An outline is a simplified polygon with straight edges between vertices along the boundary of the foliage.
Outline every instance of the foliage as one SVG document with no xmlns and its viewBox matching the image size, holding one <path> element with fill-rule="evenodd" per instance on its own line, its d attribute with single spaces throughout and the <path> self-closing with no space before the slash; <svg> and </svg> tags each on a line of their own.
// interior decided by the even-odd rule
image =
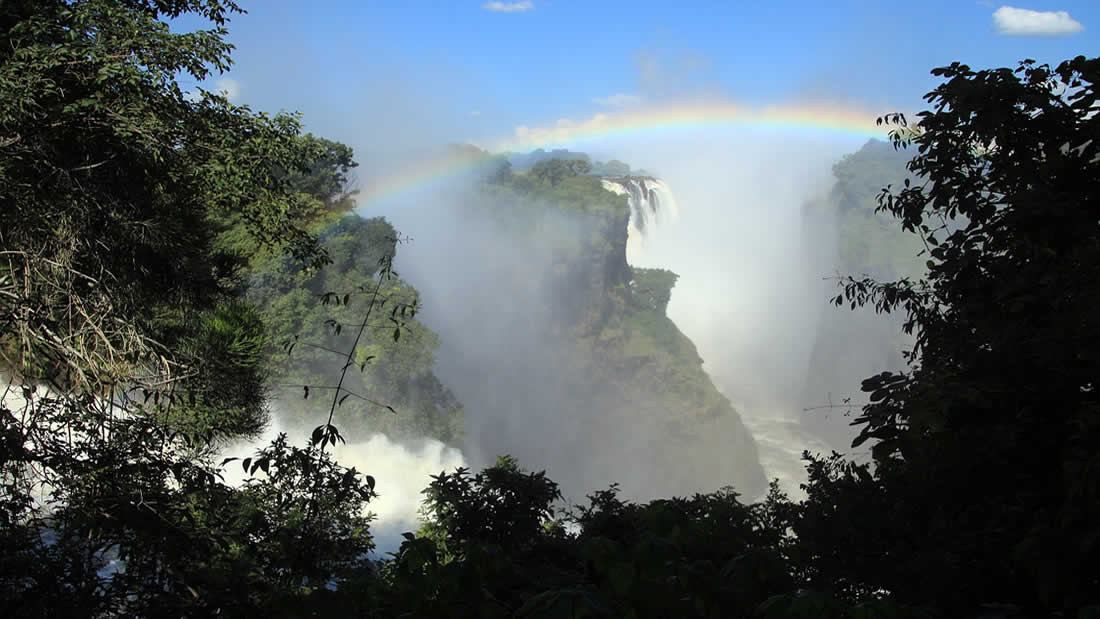
<svg viewBox="0 0 1100 619">
<path fill-rule="evenodd" d="M 843 273 L 867 274 L 878 279 L 893 279 L 904 276 L 916 277 L 921 275 L 921 262 L 916 256 L 922 246 L 917 236 L 902 229 L 887 215 L 877 211 L 877 198 L 885 184 L 900 185 L 907 180 L 916 180 L 905 167 L 910 157 L 879 140 L 871 140 L 858 151 L 845 157 L 833 166 L 835 182 L 825 203 L 836 219 L 839 252 L 837 268 Z"/>
<path fill-rule="evenodd" d="M 889 282 L 849 278 L 836 302 L 902 311 L 915 341 L 908 372 L 870 376 L 857 442 L 873 443 L 873 465 L 808 454 L 807 499 L 794 504 L 773 485 L 766 499 L 746 506 L 732 489 L 636 504 L 622 499 L 615 485 L 568 512 L 555 512 L 558 484 L 508 458 L 475 475 L 464 469 L 436 476 L 426 492 L 427 525 L 376 571 L 365 504 L 374 497 L 374 479 L 334 463 L 324 447 L 342 437 L 329 420 L 302 449 L 281 437 L 239 464 L 249 479 L 234 489 L 211 459 L 219 441 L 255 431 L 263 417 L 263 352 L 275 336 L 373 329 L 372 311 L 389 306 L 384 334 L 351 349 L 355 365 L 387 358 L 382 385 L 427 374 L 435 337 L 416 323 L 416 294 L 392 274 L 394 230 L 383 221 L 341 217 L 352 152 L 340 144 L 301 134 L 295 117 L 258 115 L 212 94 L 188 101 L 174 79 L 181 71 L 200 79 L 229 65 L 224 23 L 237 6 L 216 0 L 6 2 L 0 10 L 7 45 L 0 48 L 0 194 L 6 217 L 0 240 L 0 353 L 11 380 L 0 397 L 0 586 L 8 611 L 18 616 L 151 616 L 742 617 L 1095 616 L 1100 605 L 1100 468 L 1097 394 L 1100 243 L 1096 215 L 1100 136 L 1096 87 L 1100 59 L 1076 58 L 1053 68 L 1026 60 L 1017 70 L 976 71 L 957 63 L 933 72 L 944 78 L 915 129 L 895 115 L 894 144 L 918 147 L 899 193 L 884 192 L 878 206 L 920 236 L 927 252 L 927 276 Z M 673 394 L 692 404 L 694 428 L 733 412 L 691 381 L 703 376 L 697 355 L 663 314 L 674 273 L 629 268 L 614 239 L 593 241 L 612 227 L 625 235 L 625 205 L 589 176 L 587 159 L 550 158 L 523 174 L 497 167 L 486 192 L 528 214 L 551 200 L 597 224 L 580 242 L 584 258 L 604 267 L 573 301 L 569 335 L 634 377 L 653 360 L 648 383 L 692 387 Z M 160 18 L 199 12 L 216 29 L 175 35 Z M 257 302 L 285 310 L 265 315 L 236 294 L 246 259 Z M 308 310 L 317 299 L 350 312 L 326 320 Z M 348 302 L 357 293 L 370 298 L 358 324 Z M 678 438 L 677 423 L 668 423 L 662 441 Z M 339 267 L 319 275 L 311 270 L 331 260 Z"/>
<path fill-rule="evenodd" d="M 596 162 L 592 167 L 592 173 L 599 176 L 626 176 L 631 175 L 631 169 L 629 165 L 621 161 L 613 159 L 606 162 Z"/>
<path fill-rule="evenodd" d="M 361 480 L 357 471 L 338 466 L 330 455 L 314 444 L 301 448 L 288 445 L 285 435 L 280 435 L 272 443 L 240 463 L 249 473 L 264 472 L 262 477 L 248 477 L 241 491 L 232 496 L 236 503 L 233 522 L 241 528 L 236 534 L 248 544 L 238 552 L 253 562 L 247 577 L 258 581 L 245 587 L 245 591 L 268 591 L 281 597 L 292 591 L 303 597 L 357 580 L 372 569 L 366 555 L 375 547 L 369 532 L 371 517 L 364 514 L 363 504 L 376 496 L 374 478 L 368 475 Z M 231 457 L 223 465 L 238 460 Z"/>
<path fill-rule="evenodd" d="M 558 159 L 569 160 L 576 160 L 591 161 L 587 153 L 571 151 L 567 149 L 554 149 L 548 152 L 541 148 L 527 153 L 509 153 L 508 158 L 510 162 L 517 170 L 525 172 L 530 170 L 535 164 L 545 161 Z"/>
<path fill-rule="evenodd" d="M 416 318 L 420 303 L 417 291 L 386 267 L 395 257 L 398 241 L 396 230 L 383 219 L 348 215 L 315 229 L 332 263 L 320 271 L 305 268 L 288 257 L 274 258 L 252 269 L 246 295 L 264 310 L 273 347 L 269 359 L 283 416 L 292 423 L 311 424 L 319 413 L 316 396 L 303 398 L 303 384 L 315 389 L 331 385 L 346 363 L 342 355 L 358 326 L 365 324 L 341 398 L 348 393 L 356 394 L 341 402 L 340 424 L 350 433 L 384 432 L 392 436 L 428 436 L 455 443 L 461 435 L 462 408 L 452 393 L 441 384 L 432 369 L 440 338 Z M 377 311 L 366 312 L 373 302 Z"/>
<path fill-rule="evenodd" d="M 635 267 L 633 271 L 634 278 L 632 283 L 633 293 L 633 298 L 639 301 L 645 307 L 662 314 L 666 312 L 668 304 L 671 298 L 671 291 L 679 275 L 667 270 L 652 268 L 648 269 Z"/>
<path fill-rule="evenodd" d="M 182 72 L 198 80 L 230 66 L 224 25 L 237 6 L 215 0 L 62 1 L 4 3 L 0 10 L 6 40 L 0 53 L 0 198 L 5 216 L 0 236 L 0 346 L 6 379 L 0 402 L 0 517 L 4 547 L 0 583 L 9 612 L 22 616 L 184 616 L 293 614 L 302 602 L 328 597 L 328 583 L 362 567 L 360 556 L 371 545 L 361 507 L 370 496 L 354 475 L 329 461 L 316 447 L 297 451 L 277 442 L 261 458 L 266 477 L 239 491 L 222 484 L 208 458 L 227 439 L 255 433 L 265 421 L 262 351 L 268 340 L 259 312 L 236 296 L 235 283 L 242 256 L 219 242 L 227 221 L 239 221 L 243 238 L 315 268 L 328 261 L 324 251 L 298 220 L 316 211 L 317 200 L 296 189 L 298 184 L 330 189 L 343 180 L 318 172 L 350 168 L 350 150 L 300 134 L 297 117 L 260 115 L 206 92 L 197 101 L 184 95 L 175 79 Z M 198 12 L 215 25 L 213 29 L 178 35 L 161 19 Z M 304 520 L 279 502 L 289 488 L 310 493 L 316 505 Z M 324 555 L 299 552 L 322 547 Z"/>
<path fill-rule="evenodd" d="M 295 202 L 295 207 L 288 213 L 297 227 L 315 236 L 323 228 L 343 216 L 355 206 L 354 198 L 356 191 L 348 189 L 350 170 L 359 165 L 351 159 L 351 149 L 343 144 L 307 134 L 298 138 L 303 150 L 309 154 L 304 167 L 297 170 L 279 170 L 277 176 Z M 250 225 L 245 215 L 239 211 L 213 213 L 211 218 L 215 223 L 216 236 L 214 240 L 215 250 L 230 255 L 241 268 L 233 273 L 237 277 L 248 277 L 250 272 L 273 260 L 282 260 L 287 257 L 283 247 L 265 243 L 250 232 Z M 320 265 L 307 263 L 306 268 L 314 269 Z M 332 259 L 325 253 L 325 264 Z"/>
<path fill-rule="evenodd" d="M 870 279 L 849 279 L 838 301 L 904 311 L 917 342 L 907 374 L 880 373 L 863 382 L 871 401 L 858 421 L 861 441 L 873 442 L 874 463 L 858 465 L 839 456 L 810 456 L 806 500 L 794 504 L 775 492 L 756 506 L 739 506 L 718 494 L 633 505 L 620 501 L 613 490 L 596 494 L 560 538 L 547 532 L 543 552 L 470 552 L 441 559 L 436 542 L 448 532 L 409 538 L 394 562 L 396 582 L 415 564 L 435 587 L 428 603 L 410 602 L 420 616 L 483 613 L 488 616 L 731 616 L 804 617 L 1091 616 L 1100 593 L 1096 574 L 1098 489 L 1096 485 L 1096 331 L 1097 231 L 1094 211 L 1098 157 L 1095 84 L 1100 60 L 1079 58 L 1051 69 L 1024 62 L 1019 70 L 973 71 L 959 64 L 935 72 L 948 80 L 928 96 L 935 109 L 922 115 L 918 130 L 895 133 L 898 142 L 918 145 L 909 170 L 927 183 L 904 182 L 900 194 L 883 193 L 882 206 L 927 243 L 927 279 L 881 283 Z M 722 514 L 718 529 L 705 526 L 711 514 Z M 395 585 L 397 601 L 410 593 Z M 459 574 L 474 575 L 459 586 Z"/>
<path fill-rule="evenodd" d="M 1079 57 L 1052 68 L 1026 60 L 1018 68 L 975 71 L 959 63 L 933 71 L 946 81 L 926 97 L 933 106 L 911 130 L 899 114 L 884 120 L 901 125 L 891 136 L 897 146 L 915 145 L 918 152 L 908 168 L 922 183 L 905 182 L 899 193 L 883 192 L 879 208 L 896 216 L 906 230 L 918 232 L 928 248 L 927 279 L 884 282 L 850 278 L 838 300 L 903 311 L 915 341 L 909 373 L 883 373 L 863 381 L 871 400 L 859 418 L 859 442 L 874 441 L 875 475 L 830 474 L 811 484 L 811 491 L 829 498 L 806 508 L 834 531 L 808 538 L 838 558 L 827 574 L 891 593 L 894 599 L 925 602 L 950 615 L 974 614 L 990 604 L 1029 616 L 1072 613 L 1100 598 L 1100 582 L 1089 567 L 1100 557 L 1099 490 L 1095 476 L 1098 433 L 1096 392 L 1098 323 L 1095 313 L 1100 243 L 1095 217 L 1100 135 L 1096 89 L 1100 60 Z M 876 530 L 858 538 L 844 533 L 844 522 L 876 522 Z"/>
<path fill-rule="evenodd" d="M 787 499 L 775 487 L 767 501 L 751 506 L 740 503 L 732 490 L 636 504 L 621 500 L 615 487 L 590 495 L 588 506 L 579 506 L 552 519 L 551 505 L 557 487 L 542 475 L 522 472 L 511 459 L 506 458 L 474 477 L 461 468 L 452 475 L 439 475 L 428 489 L 427 510 L 436 518 L 429 536 L 409 535 L 387 570 L 381 611 L 396 613 L 402 610 L 419 617 L 449 616 L 588 617 L 749 617 L 773 595 L 788 591 L 795 582 L 782 562 L 788 537 L 783 533 L 791 513 Z"/>
<path fill-rule="evenodd" d="M 901 277 L 918 278 L 924 273 L 924 261 L 919 254 L 924 248 L 918 235 L 903 230 L 890 215 L 876 210 L 878 196 L 885 185 L 899 186 L 916 178 L 905 167 L 912 155 L 895 149 L 887 142 L 871 139 L 854 153 L 845 156 L 833 166 L 834 185 L 826 196 L 806 204 L 803 209 L 804 235 L 808 236 L 805 247 L 813 248 L 817 243 L 826 246 L 810 259 L 820 275 L 851 274 L 885 281 Z M 871 308 L 854 311 L 826 311 L 818 322 L 805 383 L 799 400 L 801 406 L 811 406 L 812 412 L 804 417 L 804 423 L 834 448 L 847 450 L 853 435 L 850 426 L 830 423 L 829 417 L 841 414 L 848 419 L 858 412 L 859 382 L 869 371 L 896 370 L 906 367 L 902 352 L 913 344 L 901 329 L 903 320 L 899 313 L 876 316 Z M 823 284 L 821 295 L 827 295 L 830 284 Z"/>
<path fill-rule="evenodd" d="M 530 175 L 538 181 L 552 185 L 556 185 L 562 180 L 570 177 L 588 174 L 591 170 L 591 165 L 587 160 L 579 159 L 549 159 L 535 164 L 530 171 Z"/>
<path fill-rule="evenodd" d="M 257 242 L 290 247 L 297 258 L 320 265 L 325 255 L 293 219 L 300 201 L 275 171 L 300 169 L 316 155 L 312 145 L 299 139 L 295 117 L 258 115 L 211 94 L 190 102 L 175 83 L 176 72 L 185 71 L 200 80 L 208 74 L 208 64 L 223 70 L 229 63 L 221 25 L 235 5 L 209 2 L 118 3 L 86 1 L 6 4 L 7 41 L 0 55 L 0 187 L 5 203 L 4 250 L 0 282 L 3 363 L 7 370 L 85 390 L 100 390 L 125 378 L 151 386 L 187 376 L 196 359 L 181 355 L 194 331 L 179 328 L 182 324 L 203 325 L 187 313 L 209 307 L 224 291 L 224 280 L 233 270 L 233 257 L 214 251 L 211 215 L 237 212 Z M 158 16 L 204 11 L 220 28 L 183 35 L 171 33 Z"/>
<path fill-rule="evenodd" d="M 356 192 L 346 190 L 350 182 L 349 171 L 359 165 L 354 161 L 351 148 L 344 144 L 307 134 L 304 139 L 313 142 L 313 147 L 321 153 L 311 162 L 307 171 L 291 171 L 287 180 L 299 193 L 303 193 L 324 204 L 346 208 L 351 205 L 346 201 Z"/>
<path fill-rule="evenodd" d="M 547 479 L 544 472 L 528 473 L 521 471 L 515 458 L 505 456 L 498 459 L 496 465 L 472 476 L 466 468 L 459 468 L 453 474 L 439 473 L 425 491 L 425 508 L 430 519 L 442 534 L 440 541 L 462 558 L 466 552 L 461 549 L 473 543 L 497 545 L 507 552 L 526 547 L 543 532 L 543 524 L 553 516 L 552 503 L 562 497 L 556 484 Z"/>
</svg>

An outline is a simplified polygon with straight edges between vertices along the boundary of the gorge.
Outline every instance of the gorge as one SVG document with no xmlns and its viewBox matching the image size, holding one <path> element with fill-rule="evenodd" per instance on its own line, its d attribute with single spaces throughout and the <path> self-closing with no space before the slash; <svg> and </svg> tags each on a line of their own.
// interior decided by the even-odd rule
<svg viewBox="0 0 1100 619">
<path fill-rule="evenodd" d="M 616 482 L 627 496 L 640 499 L 731 485 L 746 496 L 758 496 L 766 484 L 754 443 L 734 409 L 710 382 L 693 343 L 664 314 L 677 276 L 664 270 L 632 268 L 627 258 L 659 219 L 675 217 L 675 201 L 666 184 L 654 178 L 571 176 L 554 183 L 532 183 L 529 173 L 508 171 L 466 193 L 447 191 L 413 209 L 393 212 L 394 224 L 417 240 L 399 253 L 398 268 L 424 296 L 423 321 L 441 335 L 435 372 L 463 404 L 465 415 L 465 454 L 475 466 L 491 463 L 498 454 L 513 454 L 529 468 L 550 472 L 572 500 Z"/>
</svg>

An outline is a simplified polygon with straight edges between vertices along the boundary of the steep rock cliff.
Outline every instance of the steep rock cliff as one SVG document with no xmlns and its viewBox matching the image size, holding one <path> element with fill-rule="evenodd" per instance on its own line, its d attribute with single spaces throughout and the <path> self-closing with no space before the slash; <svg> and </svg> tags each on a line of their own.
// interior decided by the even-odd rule
<svg viewBox="0 0 1100 619">
<path fill-rule="evenodd" d="M 441 217 L 450 216 L 449 233 L 430 238 L 420 235 L 419 242 L 435 248 L 423 257 L 435 265 L 414 260 L 403 268 L 425 295 L 425 322 L 442 335 L 438 374 L 463 403 L 467 414 L 466 448 L 475 465 L 509 452 L 528 467 L 547 470 L 573 500 L 611 483 L 619 483 L 625 495 L 640 499 L 685 494 L 730 485 L 749 498 L 763 491 L 766 482 L 753 439 L 726 398 L 713 385 L 692 342 L 664 314 L 676 276 L 666 271 L 631 268 L 626 251 L 639 196 L 607 190 L 605 180 L 592 176 L 567 177 L 554 184 L 535 182 L 526 174 L 497 173 L 475 193 Z"/>
</svg>

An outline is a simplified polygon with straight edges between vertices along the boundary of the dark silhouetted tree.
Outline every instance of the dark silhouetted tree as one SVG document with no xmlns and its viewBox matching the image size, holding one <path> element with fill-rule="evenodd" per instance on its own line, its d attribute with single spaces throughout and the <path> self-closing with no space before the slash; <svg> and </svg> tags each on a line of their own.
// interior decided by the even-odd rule
<svg viewBox="0 0 1100 619">
<path fill-rule="evenodd" d="M 900 114 L 882 120 L 899 126 L 891 135 L 896 146 L 917 148 L 908 169 L 920 180 L 883 193 L 879 207 L 922 236 L 926 247 L 928 275 L 921 281 L 848 280 L 836 301 L 904 312 L 905 329 L 916 336 L 908 373 L 882 373 L 863 382 L 870 401 L 855 422 L 861 429 L 856 443 L 873 442 L 874 468 L 815 458 L 803 518 L 795 527 L 820 585 L 838 585 L 852 598 L 882 590 L 901 602 L 928 606 L 946 616 L 972 616 L 995 609 L 999 616 L 1074 616 L 1079 608 L 1100 602 L 1100 577 L 1094 567 L 1100 559 L 1100 419 L 1097 391 L 1100 369 L 1100 231 L 1100 120 L 1097 96 L 1100 60 L 1079 57 L 1052 68 L 1025 60 L 1019 68 L 976 71 L 958 63 L 932 72 L 946 81 L 925 97 L 932 106 L 912 128 Z"/>
</svg>

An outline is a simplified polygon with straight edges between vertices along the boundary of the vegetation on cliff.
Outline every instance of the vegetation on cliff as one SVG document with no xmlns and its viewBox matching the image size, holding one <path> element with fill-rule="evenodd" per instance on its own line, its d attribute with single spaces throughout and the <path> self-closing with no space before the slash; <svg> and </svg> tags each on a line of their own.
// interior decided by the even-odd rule
<svg viewBox="0 0 1100 619">
<path fill-rule="evenodd" d="M 887 280 L 903 277 L 918 278 L 924 273 L 926 259 L 920 255 L 924 247 L 919 236 L 900 228 L 889 215 L 878 210 L 878 198 L 885 187 L 900 187 L 916 178 L 905 166 L 912 155 L 880 140 L 870 140 L 857 151 L 844 157 L 833 166 L 834 185 L 827 194 L 803 207 L 804 234 L 826 244 L 818 260 L 819 274 L 833 279 L 822 287 L 822 301 L 826 298 L 837 278 L 849 274 Z M 805 424 L 835 449 L 847 450 L 855 433 L 847 423 L 858 409 L 859 383 L 868 373 L 885 370 L 901 370 L 905 364 L 902 354 L 913 342 L 901 330 L 903 319 L 899 314 L 877 315 L 869 308 L 857 308 L 850 304 L 844 307 L 826 306 L 817 326 L 805 381 L 797 403 L 800 408 L 810 408 L 805 417 Z"/>
<path fill-rule="evenodd" d="M 866 274 L 879 279 L 894 279 L 904 277 L 920 277 L 923 265 L 916 255 L 924 248 L 918 236 L 897 227 L 891 218 L 877 210 L 877 199 L 885 186 L 901 187 L 906 180 L 912 182 L 916 178 L 905 168 L 910 156 L 903 151 L 897 151 L 889 143 L 878 140 L 871 140 L 854 153 L 847 155 L 833 166 L 834 186 L 824 199 L 806 204 L 805 212 L 811 217 L 826 217 L 832 219 L 837 231 L 835 268 L 841 273 Z"/>
<path fill-rule="evenodd" d="M 462 406 L 433 373 L 434 352 L 439 346 L 439 337 L 416 318 L 420 297 L 415 289 L 397 277 L 379 278 L 379 271 L 400 249 L 397 231 L 384 219 L 347 214 L 312 229 L 332 262 L 324 269 L 309 269 L 287 257 L 278 257 L 257 265 L 249 274 L 246 297 L 263 310 L 273 347 L 269 351 L 273 386 L 282 421 L 288 426 L 311 427 L 327 409 L 331 393 L 326 390 L 342 372 L 350 336 L 366 320 L 367 324 L 351 361 L 355 367 L 345 378 L 344 387 L 353 395 L 341 403 L 338 420 L 345 432 L 360 436 L 381 431 L 394 438 L 429 437 L 456 445 L 462 437 Z M 373 299 L 379 311 L 366 312 Z M 309 397 L 303 397 L 306 386 L 314 390 Z M 408 311 L 391 311 L 404 306 Z"/>
</svg>

